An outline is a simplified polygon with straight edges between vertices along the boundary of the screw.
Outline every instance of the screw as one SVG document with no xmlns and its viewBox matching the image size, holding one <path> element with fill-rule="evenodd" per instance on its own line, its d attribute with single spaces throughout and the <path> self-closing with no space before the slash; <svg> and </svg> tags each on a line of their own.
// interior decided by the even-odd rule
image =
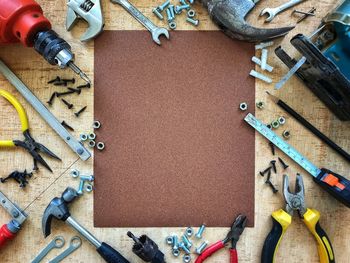
<svg viewBox="0 0 350 263">
<path fill-rule="evenodd" d="M 73 128 L 64 121 L 61 122 L 62 126 L 63 126 L 67 129 L 72 130 L 70 131 L 74 131 L 74 128 Z"/>
<path fill-rule="evenodd" d="M 69 90 L 69 91 L 58 93 L 56 91 L 56 97 L 60 97 L 66 95 L 72 94 L 76 92 L 74 91 Z"/>
<path fill-rule="evenodd" d="M 270 163 L 272 166 L 274 173 L 277 173 L 276 164 L 276 160 L 272 160 Z"/>
<path fill-rule="evenodd" d="M 269 170 L 267 176 L 265 183 L 268 184 L 269 181 L 270 183 L 271 174 L 271 170 Z"/>
<path fill-rule="evenodd" d="M 70 83 L 74 84 L 75 82 L 75 78 L 71 78 L 73 79 L 61 79 L 61 81 L 68 83 Z"/>
<path fill-rule="evenodd" d="M 175 13 L 177 14 L 179 14 L 183 11 L 181 10 L 188 9 L 190 8 L 190 5 L 186 4 L 185 5 L 177 6 L 175 8 Z"/>
<path fill-rule="evenodd" d="M 278 192 L 278 188 L 277 190 L 276 188 L 272 183 L 271 181 L 266 182 L 268 183 L 272 190 L 274 194 Z"/>
<path fill-rule="evenodd" d="M 178 250 L 179 248 L 178 238 L 175 234 L 173 237 L 173 250 Z"/>
<path fill-rule="evenodd" d="M 64 99 L 61 99 L 63 103 L 67 106 L 68 109 L 72 109 L 73 108 L 73 104 L 70 103 Z"/>
<path fill-rule="evenodd" d="M 290 166 L 288 165 L 279 157 L 278 158 L 278 159 L 282 166 L 284 170 L 288 168 Z"/>
<path fill-rule="evenodd" d="M 272 154 L 275 155 L 275 147 L 273 143 L 271 142 L 269 142 L 269 145 L 271 149 Z"/>
<path fill-rule="evenodd" d="M 158 8 L 158 9 L 161 13 L 170 3 L 170 0 L 165 1 L 162 5 L 161 4 Z"/>
<path fill-rule="evenodd" d="M 81 89 L 76 89 L 68 87 L 68 90 L 73 91 L 79 95 L 81 94 Z"/>
<path fill-rule="evenodd" d="M 271 171 L 272 167 L 271 166 L 267 168 L 263 171 L 260 171 L 259 173 L 263 178 L 264 176 L 267 172 Z"/>
<path fill-rule="evenodd" d="M 159 8 L 155 8 L 151 11 L 161 20 L 165 19 L 164 18 L 162 14 L 160 12 Z"/>
<path fill-rule="evenodd" d="M 179 245 L 179 248 L 183 250 L 186 254 L 190 254 L 191 252 L 188 247 L 186 247 L 185 243 L 181 242 Z"/>
<path fill-rule="evenodd" d="M 67 86 L 67 82 L 65 82 L 61 80 L 58 82 L 52 83 L 56 86 Z"/>
<path fill-rule="evenodd" d="M 202 224 L 199 229 L 195 236 L 197 237 L 195 238 L 201 239 L 206 226 L 204 225 L 206 224 Z"/>
<path fill-rule="evenodd" d="M 251 70 L 250 74 L 249 72 L 249 75 L 259 79 L 267 83 L 272 83 L 272 79 L 265 75 L 258 72 L 254 70 Z"/>
<path fill-rule="evenodd" d="M 86 83 L 88 84 L 81 85 L 77 87 L 77 89 L 90 88 L 91 86 L 91 84 L 90 83 Z"/>
<path fill-rule="evenodd" d="M 54 79 L 49 80 L 47 83 L 47 84 L 51 84 L 56 82 L 60 82 L 61 80 L 59 76 L 55 76 L 57 77 Z"/>
<path fill-rule="evenodd" d="M 84 106 L 84 107 L 79 110 L 79 111 L 74 113 L 75 116 L 78 117 L 79 117 L 81 113 L 82 113 L 86 110 L 87 106 Z"/>
<path fill-rule="evenodd" d="M 86 181 L 93 182 L 94 180 L 94 176 L 93 175 L 87 176 L 85 176 L 81 175 L 80 178 L 81 180 Z"/>
<path fill-rule="evenodd" d="M 194 26 L 198 26 L 199 24 L 199 20 L 193 19 L 189 17 L 187 17 L 186 20 L 188 22 L 194 25 Z"/>
<path fill-rule="evenodd" d="M 84 180 L 80 180 L 80 181 L 77 193 L 78 195 L 82 195 L 83 193 L 84 186 L 85 182 Z"/>
<path fill-rule="evenodd" d="M 52 94 L 49 100 L 49 101 L 46 102 L 51 106 L 55 97 L 56 97 L 56 92 L 52 93 Z"/>
<path fill-rule="evenodd" d="M 183 234 L 182 239 L 183 242 L 187 248 L 191 248 L 192 247 L 192 243 L 185 234 L 184 236 Z"/>
<path fill-rule="evenodd" d="M 205 249 L 208 244 L 208 242 L 206 241 L 204 242 L 203 242 L 200 246 L 195 249 L 195 251 L 198 255 L 202 254 L 203 250 Z"/>
</svg>

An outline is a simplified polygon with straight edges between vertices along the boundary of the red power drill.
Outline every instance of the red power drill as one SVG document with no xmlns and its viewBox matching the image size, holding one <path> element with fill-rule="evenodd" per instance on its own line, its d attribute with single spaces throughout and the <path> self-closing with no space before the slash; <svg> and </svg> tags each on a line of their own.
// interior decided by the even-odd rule
<svg viewBox="0 0 350 263">
<path fill-rule="evenodd" d="M 69 67 L 84 80 L 90 84 L 90 81 L 86 74 L 79 69 L 73 62 L 74 56 L 71 51 L 71 47 L 64 39 L 60 38 L 56 32 L 51 29 L 51 24 L 47 18 L 43 14 L 41 7 L 33 0 L 0 0 L 0 45 L 20 42 L 25 46 L 32 47 L 52 65 L 57 65 L 61 68 Z"/>
<path fill-rule="evenodd" d="M 20 230 L 20 227 L 25 220 L 26 220 L 27 216 L 25 213 L 14 204 L 0 191 L 0 205 L 3 206 L 6 211 L 11 215 L 12 219 L 9 223 L 3 225 L 0 229 L 0 249 L 6 242 L 6 241 L 11 239 L 15 237 L 16 233 Z"/>
</svg>

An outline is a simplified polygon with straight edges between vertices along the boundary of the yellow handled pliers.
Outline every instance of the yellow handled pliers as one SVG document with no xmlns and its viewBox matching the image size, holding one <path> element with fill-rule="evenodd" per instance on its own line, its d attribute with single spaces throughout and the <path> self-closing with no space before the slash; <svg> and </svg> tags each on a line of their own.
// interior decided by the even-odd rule
<svg viewBox="0 0 350 263">
<path fill-rule="evenodd" d="M 23 107 L 17 99 L 13 95 L 8 92 L 4 90 L 0 89 L 0 95 L 9 101 L 13 105 L 17 112 L 19 116 L 22 127 L 22 131 L 25 138 L 24 141 L 16 140 L 0 140 L 0 147 L 12 147 L 16 146 L 21 147 L 28 151 L 32 156 L 34 160 L 34 170 L 38 169 L 37 162 L 41 164 L 51 172 L 53 172 L 49 166 L 41 156 L 39 153 L 40 151 L 56 159 L 60 160 L 60 158 L 53 153 L 43 145 L 39 143 L 35 142 L 35 141 L 31 136 L 29 130 L 29 125 L 27 115 Z"/>
<path fill-rule="evenodd" d="M 283 235 L 292 221 L 293 211 L 297 210 L 300 217 L 306 226 L 313 235 L 317 242 L 320 261 L 320 263 L 333 263 L 335 262 L 333 249 L 330 241 L 326 233 L 319 224 L 320 212 L 314 209 L 306 208 L 304 197 L 304 186 L 302 176 L 298 174 L 296 180 L 295 193 L 291 193 L 289 187 L 289 180 L 287 175 L 284 175 L 283 182 L 283 192 L 286 203 L 286 210 L 280 209 L 272 213 L 273 227 L 266 239 L 263 247 L 261 263 L 273 263 L 278 247 Z"/>
</svg>

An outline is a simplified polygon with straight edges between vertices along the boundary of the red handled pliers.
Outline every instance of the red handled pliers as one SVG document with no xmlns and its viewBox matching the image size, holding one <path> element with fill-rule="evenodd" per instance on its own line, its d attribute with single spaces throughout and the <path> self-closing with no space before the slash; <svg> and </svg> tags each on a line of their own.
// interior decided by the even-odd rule
<svg viewBox="0 0 350 263">
<path fill-rule="evenodd" d="M 238 263 L 238 258 L 237 254 L 236 245 L 238 241 L 240 236 L 244 230 L 247 220 L 246 216 L 242 215 L 239 215 L 235 220 L 232 225 L 230 230 L 225 238 L 225 239 L 219 241 L 213 244 L 204 250 L 201 255 L 199 255 L 195 262 L 196 263 L 201 263 L 205 261 L 205 259 L 206 259 L 217 251 L 225 247 L 228 242 L 231 241 L 232 245 L 230 249 L 230 263 Z"/>
</svg>

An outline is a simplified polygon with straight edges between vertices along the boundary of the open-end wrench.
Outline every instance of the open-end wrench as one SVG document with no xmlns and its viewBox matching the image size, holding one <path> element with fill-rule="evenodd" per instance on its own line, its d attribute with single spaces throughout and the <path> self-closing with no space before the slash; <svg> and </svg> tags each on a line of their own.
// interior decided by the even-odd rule
<svg viewBox="0 0 350 263">
<path fill-rule="evenodd" d="M 260 16 L 262 16 L 266 14 L 268 14 L 268 16 L 265 21 L 266 22 L 271 22 L 277 14 L 278 14 L 293 6 L 294 6 L 306 0 L 291 0 L 275 8 L 266 8 L 261 11 Z"/>
<path fill-rule="evenodd" d="M 61 236 L 57 236 L 35 257 L 31 263 L 37 263 L 41 262 L 44 257 L 53 249 L 56 248 L 60 248 L 64 246 L 65 242 L 64 238 Z"/>
<path fill-rule="evenodd" d="M 169 38 L 169 33 L 167 29 L 158 27 L 150 20 L 145 16 L 135 7 L 128 1 L 126 0 L 111 0 L 112 3 L 121 5 L 125 10 L 126 10 L 137 20 L 145 27 L 151 32 L 153 41 L 159 45 L 161 44 L 160 40 L 159 39 L 160 35 L 164 35 L 168 40 Z"/>
<path fill-rule="evenodd" d="M 70 244 L 70 246 L 60 254 L 48 262 L 51 263 L 57 263 L 61 262 L 61 261 L 72 253 L 80 247 L 82 243 L 81 238 L 77 236 L 75 236 L 71 239 Z"/>
</svg>

